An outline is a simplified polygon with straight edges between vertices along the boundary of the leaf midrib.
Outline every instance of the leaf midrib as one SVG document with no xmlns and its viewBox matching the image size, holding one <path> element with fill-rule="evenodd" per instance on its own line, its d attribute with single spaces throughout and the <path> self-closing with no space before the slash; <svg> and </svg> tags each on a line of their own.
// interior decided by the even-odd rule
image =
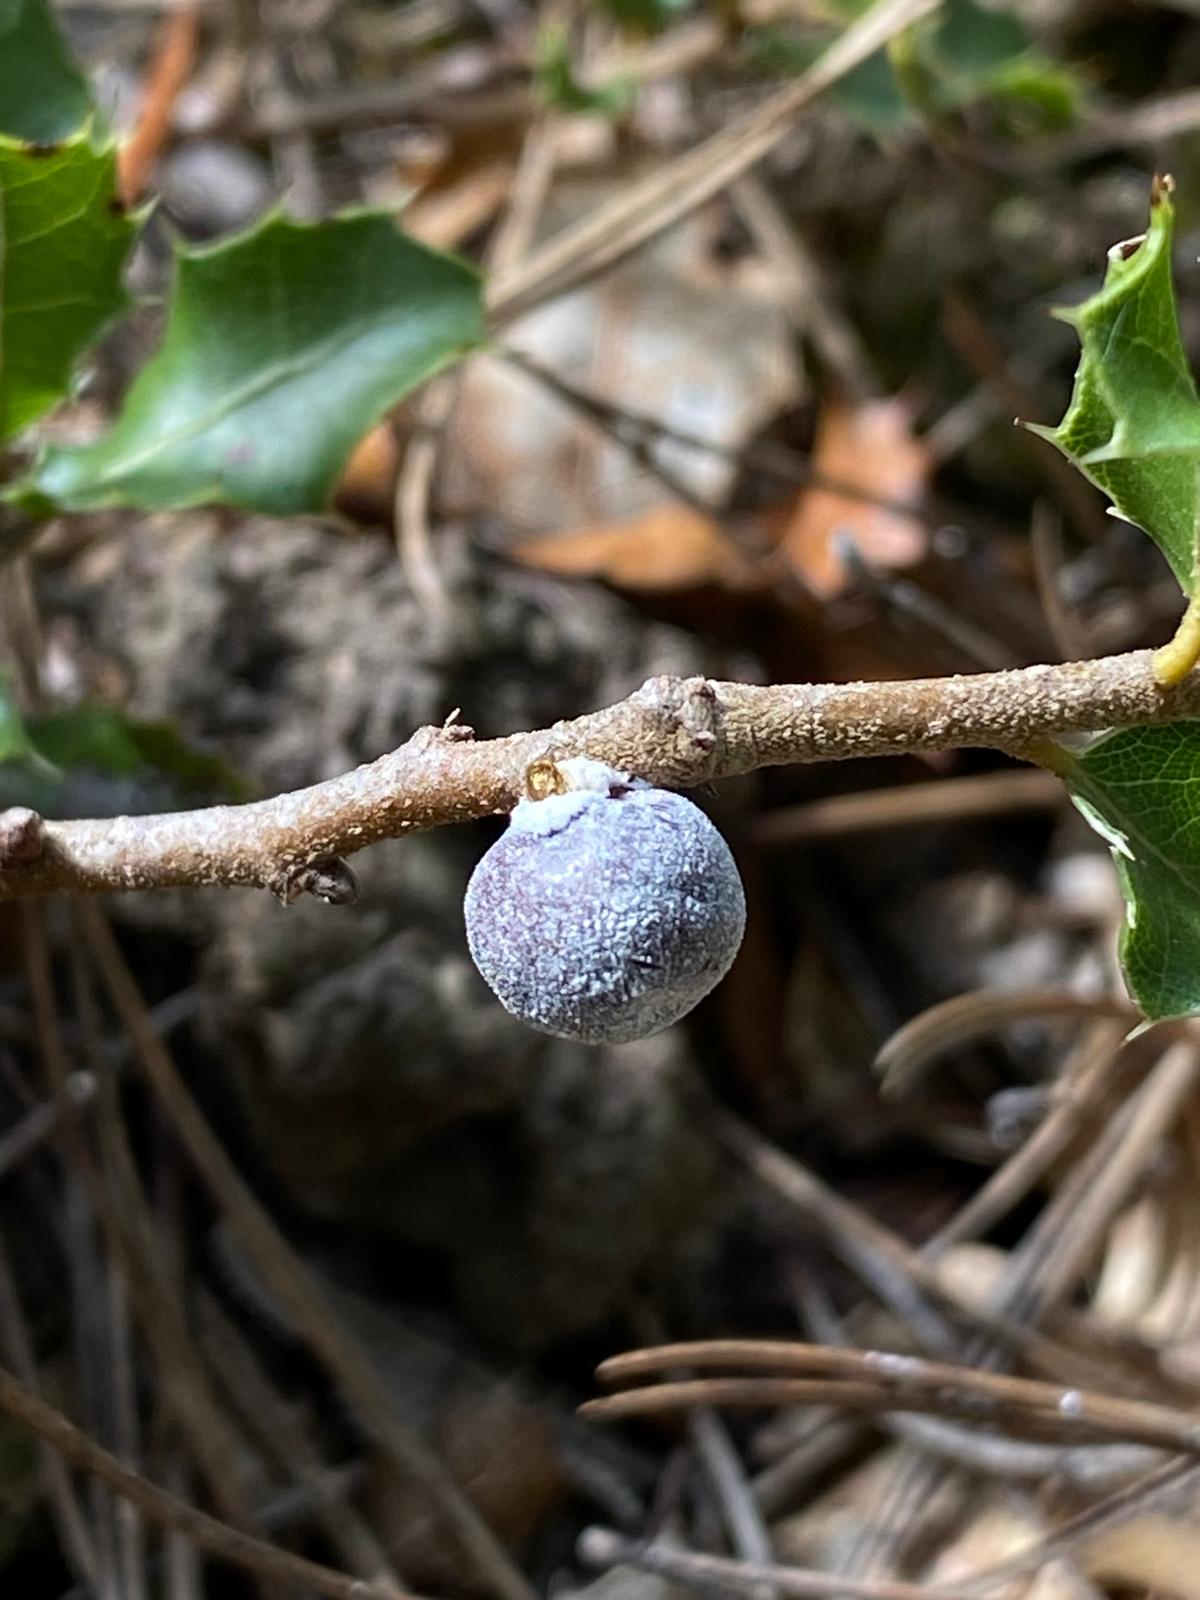
<svg viewBox="0 0 1200 1600">
<path fill-rule="evenodd" d="M 1200 868 L 1187 867 L 1167 854 L 1130 819 L 1123 805 L 1115 799 L 1115 791 L 1100 784 L 1081 763 L 1077 762 L 1069 783 L 1102 817 L 1112 822 L 1114 826 L 1131 845 L 1139 845 L 1171 877 L 1178 881 L 1186 892 L 1200 897 Z M 1139 859 L 1136 853 L 1132 856 L 1132 864 L 1136 865 Z M 1200 787 L 1200 775 L 1196 781 Z"/>
<path fill-rule="evenodd" d="M 142 449 L 125 456 L 121 461 L 90 476 L 88 480 L 89 490 L 117 484 L 181 442 L 200 436 L 265 394 L 343 350 L 376 329 L 381 320 L 388 320 L 384 314 L 376 313 L 359 319 L 295 359 L 278 358 L 268 367 L 260 370 L 236 389 L 174 431 L 159 435 Z M 90 453 L 103 450 L 113 438 L 114 429 L 108 436 L 80 450 L 60 453 L 57 460 L 69 463 Z M 161 354 L 164 359 L 168 352 L 164 349 Z"/>
</svg>

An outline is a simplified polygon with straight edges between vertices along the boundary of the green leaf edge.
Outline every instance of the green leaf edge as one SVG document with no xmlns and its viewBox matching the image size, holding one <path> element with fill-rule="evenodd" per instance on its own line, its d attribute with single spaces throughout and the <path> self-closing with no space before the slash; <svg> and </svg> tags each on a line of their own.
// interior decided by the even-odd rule
<svg viewBox="0 0 1200 1600">
<path fill-rule="evenodd" d="M 1052 444 L 1107 497 L 1113 513 L 1142 529 L 1159 547 L 1189 600 L 1196 598 L 1200 584 L 1200 524 L 1193 531 L 1190 572 L 1185 577 L 1161 535 L 1126 516 L 1110 491 L 1088 468 L 1132 458 L 1120 400 L 1113 391 L 1102 362 L 1097 359 L 1087 370 L 1097 392 L 1116 420 L 1107 443 L 1080 456 L 1065 444 L 1068 424 L 1080 399 L 1080 387 L 1088 355 L 1086 339 L 1117 299 L 1141 279 L 1148 278 L 1165 264 L 1175 335 L 1182 348 L 1172 264 L 1175 219 L 1173 178 L 1156 175 L 1151 186 L 1150 211 L 1147 232 L 1119 242 L 1108 249 L 1105 278 L 1100 288 L 1079 305 L 1051 307 L 1049 315 L 1075 329 L 1080 336 L 1081 352 L 1070 399 L 1062 420 L 1053 426 L 1019 419 L 1021 427 Z M 1142 459 L 1179 454 L 1184 445 L 1200 454 L 1200 398 L 1191 369 L 1186 370 L 1187 398 L 1195 405 L 1195 437 L 1190 441 L 1178 435 L 1158 450 L 1138 439 L 1136 456 Z M 1200 479 L 1200 461 L 1195 469 Z"/>
<path fill-rule="evenodd" d="M 122 509 L 157 511 L 194 509 L 205 505 L 219 505 L 252 512 L 263 512 L 263 507 L 254 501 L 221 494 L 211 485 L 185 497 L 151 505 L 121 498 L 116 490 L 112 497 L 78 499 L 59 496 L 43 488 L 37 477 L 56 446 L 44 445 L 26 473 L 0 489 L 0 502 L 7 502 L 38 522 L 65 512 Z M 397 233 L 406 237 L 393 212 L 381 207 L 357 206 L 344 208 L 330 217 L 311 220 L 291 217 L 277 204 L 246 229 L 214 241 L 197 245 L 189 242 L 176 228 L 167 229 L 172 251 L 172 283 L 166 299 L 169 308 L 182 265 L 218 256 L 235 248 L 273 225 L 295 232 L 315 233 L 333 223 L 363 218 L 388 221 Z M 488 349 L 492 342 L 486 333 L 430 364 L 405 392 L 410 394 L 466 356 Z M 317 514 L 329 510 L 340 474 L 352 452 L 351 448 L 323 487 L 321 503 L 286 513 L 294 515 Z M 423 250 L 468 272 L 482 289 L 485 277 L 477 265 L 455 252 L 437 249 L 414 240 Z M 376 416 L 376 421 L 392 408 L 386 405 Z M 140 370 L 130 387 L 130 392 L 141 376 Z M 0 563 L 7 557 L 0 548 Z M 101 443 L 106 435 L 92 443 Z"/>
<path fill-rule="evenodd" d="M 55 155 L 74 147 L 86 145 L 98 159 L 110 160 L 112 181 L 111 197 L 120 207 L 122 217 L 129 227 L 122 272 L 126 270 L 142 229 L 158 203 L 153 198 L 130 210 L 120 205 L 117 181 L 117 138 L 94 111 L 70 136 L 49 144 L 38 144 L 0 131 L 0 148 L 38 158 Z M 0 445 L 8 445 L 75 392 L 85 360 L 102 340 L 135 307 L 135 299 L 122 284 L 119 300 L 98 324 L 76 354 L 70 369 L 68 383 L 58 400 L 50 399 L 38 412 L 26 419 L 22 427 L 7 435 L 0 431 Z M 27 499 L 20 478 L 0 486 L 0 500 L 31 511 L 36 501 Z M 4 229 L 0 217 L 0 292 L 3 284 L 4 262 Z M 0 539 L 0 564 L 7 556 Z M 50 503 L 44 515 L 52 515 L 55 507 Z M 3 360 L 3 350 L 0 346 L 0 364 Z"/>
<path fill-rule="evenodd" d="M 1090 827 L 1108 846 L 1125 906 L 1125 913 L 1118 941 L 1118 952 L 1123 976 L 1130 996 L 1149 1022 L 1171 1021 L 1200 1014 L 1200 1000 L 1195 1007 L 1161 1009 L 1149 1003 L 1145 994 L 1137 988 L 1130 971 L 1129 948 L 1137 929 L 1136 920 L 1144 901 L 1133 880 L 1131 868 L 1138 860 L 1128 835 L 1104 814 L 1101 786 L 1094 780 L 1084 764 L 1088 757 L 1112 742 L 1138 729 L 1117 729 L 1093 741 L 1079 754 L 1057 745 L 1052 770 L 1065 781 L 1070 799 Z M 1146 848 L 1163 871 L 1181 880 L 1186 898 L 1193 898 L 1192 884 L 1180 874 L 1179 869 L 1150 842 L 1146 841 Z M 1200 742 L 1200 719 L 1181 718 L 1176 726 L 1192 730 Z M 1200 919 L 1199 902 L 1195 912 Z"/>
</svg>

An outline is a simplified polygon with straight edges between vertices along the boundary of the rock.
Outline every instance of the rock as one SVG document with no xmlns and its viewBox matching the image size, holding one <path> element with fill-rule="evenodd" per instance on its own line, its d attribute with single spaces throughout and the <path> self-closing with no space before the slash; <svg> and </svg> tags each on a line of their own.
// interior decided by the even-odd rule
<svg viewBox="0 0 1200 1600">
<path fill-rule="evenodd" d="M 191 236 L 205 238 L 236 231 L 253 223 L 270 205 L 273 198 L 273 181 L 269 167 L 259 156 L 240 146 L 225 141 L 197 139 L 180 145 L 163 160 L 157 174 L 157 185 L 166 211 Z"/>
</svg>

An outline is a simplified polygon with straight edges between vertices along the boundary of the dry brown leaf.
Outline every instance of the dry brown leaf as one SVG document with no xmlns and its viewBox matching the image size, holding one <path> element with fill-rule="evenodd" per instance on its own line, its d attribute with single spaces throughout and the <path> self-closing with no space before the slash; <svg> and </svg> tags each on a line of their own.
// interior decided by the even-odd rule
<svg viewBox="0 0 1200 1600">
<path fill-rule="evenodd" d="M 1089 1577 L 1108 1586 L 1155 1590 L 1193 1600 L 1200 1600 L 1200 1531 L 1190 1510 L 1180 1518 L 1151 1512 L 1113 1528 L 1101 1529 L 1083 1543 L 1078 1556 Z"/>
<path fill-rule="evenodd" d="M 367 433 L 353 451 L 339 479 L 335 496 L 336 505 L 349 515 L 386 516 L 392 504 L 400 457 L 400 445 L 392 418 L 385 418 Z"/>
<path fill-rule="evenodd" d="M 507 331 L 507 342 L 523 356 L 608 406 L 709 441 L 713 450 L 698 450 L 666 435 L 645 435 L 647 457 L 704 504 L 722 504 L 738 476 L 737 453 L 798 397 L 801 386 L 786 295 L 759 258 L 722 249 L 728 214 L 717 204 L 690 217 L 600 279 L 525 315 Z M 484 353 L 466 363 L 439 474 L 439 503 L 469 512 L 484 508 L 500 522 L 527 535 L 550 535 L 573 525 L 603 525 L 654 511 L 665 496 L 661 481 L 629 448 L 522 369 Z M 540 220 L 545 235 L 604 204 L 624 180 L 576 176 L 555 183 Z"/>
<path fill-rule="evenodd" d="M 521 541 L 510 548 L 515 558 L 527 565 L 556 574 L 603 578 L 617 587 L 642 591 L 667 591 L 712 585 L 735 590 L 751 589 L 758 582 L 753 564 L 738 550 L 717 521 L 684 504 L 670 501 L 624 521 L 586 526 L 568 532 Z"/>
<path fill-rule="evenodd" d="M 405 208 L 403 219 L 406 232 L 433 248 L 447 250 L 456 248 L 496 215 L 511 192 L 515 167 L 511 159 L 499 157 L 465 174 L 454 184 L 431 186 Z"/>
<path fill-rule="evenodd" d="M 956 1586 L 968 1583 L 980 1572 L 1019 1556 L 1038 1541 L 1046 1530 L 1015 1494 L 981 1497 L 977 1492 L 970 1515 L 951 1541 L 938 1554 L 925 1578 L 930 1584 Z"/>
<path fill-rule="evenodd" d="M 779 516 L 781 554 L 812 594 L 825 600 L 843 591 L 850 575 L 838 550 L 838 535 L 849 535 L 871 566 L 904 567 L 920 559 L 926 547 L 926 529 L 921 519 L 826 487 L 805 486 Z M 921 500 L 931 467 L 928 450 L 913 434 L 910 407 L 895 397 L 852 405 L 839 400 L 828 402 L 821 413 L 813 455 L 813 468 L 827 479 L 847 484 L 879 499 L 913 504 Z"/>
</svg>

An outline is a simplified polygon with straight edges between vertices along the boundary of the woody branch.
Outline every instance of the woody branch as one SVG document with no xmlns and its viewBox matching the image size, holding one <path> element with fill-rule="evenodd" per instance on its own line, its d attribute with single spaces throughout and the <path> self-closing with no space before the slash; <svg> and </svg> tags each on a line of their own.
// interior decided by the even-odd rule
<svg viewBox="0 0 1200 1600">
<path fill-rule="evenodd" d="M 332 899 L 352 899 L 353 878 L 340 859 L 373 842 L 506 811 L 521 797 L 526 772 L 533 762 L 586 754 L 663 786 L 685 787 L 769 766 L 983 746 L 1021 755 L 1040 742 L 1060 736 L 1200 715 L 1200 673 L 1168 689 L 1155 681 L 1148 650 L 1089 661 L 1035 666 L 1010 671 L 900 682 L 764 686 L 694 679 L 653 678 L 627 699 L 597 712 L 544 729 L 481 742 L 460 725 L 422 729 L 398 749 L 345 775 L 294 792 L 247 804 L 143 816 L 54 822 L 23 812 L 0 813 L 0 898 L 205 885 L 267 887 L 287 899 L 308 890 Z"/>
</svg>

